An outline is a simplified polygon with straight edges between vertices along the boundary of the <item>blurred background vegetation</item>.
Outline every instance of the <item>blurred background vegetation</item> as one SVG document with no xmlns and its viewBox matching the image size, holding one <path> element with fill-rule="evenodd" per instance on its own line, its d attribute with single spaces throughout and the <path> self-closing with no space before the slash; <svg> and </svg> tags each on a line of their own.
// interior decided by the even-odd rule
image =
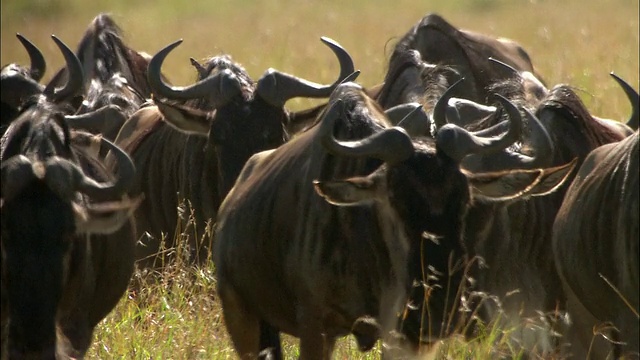
<svg viewBox="0 0 640 360">
<path fill-rule="evenodd" d="M 188 61 L 189 56 L 199 59 L 225 52 L 247 68 L 256 80 L 267 68 L 272 67 L 316 81 L 330 82 L 338 70 L 332 53 L 318 40 L 322 36 L 328 36 L 338 41 L 352 54 L 357 68 L 363 70 L 359 80 L 365 86 L 375 85 L 383 79 L 389 52 L 396 39 L 429 12 L 438 12 L 456 26 L 516 40 L 527 49 L 536 67 L 549 85 L 568 83 L 582 89 L 583 98 L 591 110 L 601 115 L 621 119 L 627 116 L 629 104 L 607 73 L 614 71 L 638 89 L 638 49 L 639 41 L 638 0 L 437 0 L 427 1 L 405 0 L 323 0 L 192 0 L 188 2 L 171 0 L 1 0 L 1 63 L 17 62 L 26 63 L 29 59 L 14 35 L 19 31 L 42 49 L 49 65 L 45 80 L 64 63 L 49 35 L 56 34 L 74 49 L 89 23 L 99 12 L 111 12 L 125 32 L 126 40 L 133 48 L 153 53 L 178 38 L 184 38 L 185 42 L 168 57 L 164 71 L 174 83 L 182 85 L 194 80 L 195 73 Z M 293 100 L 289 105 L 295 108 L 306 102 Z"/>
</svg>

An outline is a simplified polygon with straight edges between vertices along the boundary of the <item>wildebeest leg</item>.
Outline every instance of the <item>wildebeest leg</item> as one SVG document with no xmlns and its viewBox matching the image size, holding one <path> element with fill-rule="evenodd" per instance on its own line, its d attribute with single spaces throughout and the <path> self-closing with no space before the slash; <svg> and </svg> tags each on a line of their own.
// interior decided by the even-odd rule
<svg viewBox="0 0 640 360">
<path fill-rule="evenodd" d="M 270 360 L 282 360 L 283 357 L 280 339 L 279 330 L 262 320 L 260 323 L 260 340 L 259 344 L 260 354 L 259 359 Z"/>
<path fill-rule="evenodd" d="M 243 303 L 240 297 L 231 287 L 222 285 L 219 278 L 218 289 L 218 293 L 222 302 L 225 324 L 237 352 L 241 359 L 254 359 L 258 358 L 260 342 L 260 319 L 252 313 L 250 309 Z"/>
<path fill-rule="evenodd" d="M 594 334 L 599 330 L 604 328 L 603 324 L 588 311 L 576 297 L 575 293 L 567 286 L 564 286 L 565 292 L 567 296 L 567 301 L 566 308 L 570 315 L 570 324 L 564 334 L 562 341 L 565 345 L 569 343 L 567 351 L 571 356 L 571 358 L 580 359 L 605 359 L 610 355 L 612 348 L 610 343 L 601 335 L 609 335 L 609 331 L 600 331 L 600 334 Z"/>
<path fill-rule="evenodd" d="M 86 316 L 83 315 L 78 317 L 74 316 L 60 320 L 58 340 L 59 344 L 58 346 L 64 349 L 64 353 L 71 358 L 83 358 L 91 344 L 93 332 L 93 326 L 90 326 Z"/>
<path fill-rule="evenodd" d="M 301 326 L 300 333 L 300 360 L 330 360 L 332 354 L 336 339 L 330 336 L 325 333 L 322 324 L 322 320 L 312 315 L 307 315 L 302 311 L 298 317 L 298 322 Z M 309 313 L 315 313 L 317 312 L 309 311 Z"/>
</svg>

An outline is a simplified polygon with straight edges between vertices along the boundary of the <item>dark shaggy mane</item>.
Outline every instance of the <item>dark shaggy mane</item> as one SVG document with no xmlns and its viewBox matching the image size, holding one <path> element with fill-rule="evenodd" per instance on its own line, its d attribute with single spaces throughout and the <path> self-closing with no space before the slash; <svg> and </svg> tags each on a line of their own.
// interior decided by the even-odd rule
<svg viewBox="0 0 640 360">
<path fill-rule="evenodd" d="M 449 66 L 428 64 L 422 61 L 419 52 L 408 48 L 405 52 L 395 51 L 390 61 L 384 84 L 377 98 L 378 103 L 385 107 L 392 92 L 398 90 L 396 85 L 404 71 L 412 67 L 420 69 L 420 82 L 423 89 L 423 98 L 421 102 L 426 109 L 432 109 L 435 105 L 441 96 L 451 84 L 449 84 L 448 78 L 455 78 L 459 76 L 457 72 Z"/>
<path fill-rule="evenodd" d="M 54 131 L 57 126 L 62 133 L 62 140 L 66 149 L 70 150 L 70 129 L 67 122 L 64 117 L 65 115 L 65 107 L 50 103 L 44 96 L 39 96 L 32 99 L 26 104 L 22 114 L 11 124 L 2 138 L 0 159 L 5 160 L 21 152 L 22 143 L 29 135 L 33 130 L 43 124 L 54 122 L 48 128 Z"/>
<path fill-rule="evenodd" d="M 495 101 L 495 94 L 500 95 L 508 99 L 518 107 L 523 107 L 528 109 L 534 111 L 538 104 L 531 104 L 526 101 L 526 96 L 522 78 L 519 75 L 515 77 L 495 82 L 486 87 L 488 95 L 486 100 L 485 98 L 486 103 L 490 103 Z"/>
<path fill-rule="evenodd" d="M 401 42 L 398 45 L 391 56 L 385 78 L 383 86 L 379 93 L 377 101 L 384 106 L 387 101 L 387 98 L 391 95 L 390 92 L 393 87 L 394 83 L 405 70 L 411 67 L 418 67 L 422 62 L 419 53 L 409 48 L 405 43 Z"/>
<path fill-rule="evenodd" d="M 541 103 L 535 115 L 539 115 L 542 110 L 549 109 L 560 114 L 565 119 L 570 119 L 572 124 L 577 127 L 580 132 L 586 135 L 591 149 L 601 145 L 621 140 L 620 136 L 611 129 L 605 126 L 593 118 L 580 98 L 571 86 L 562 84 L 556 86 L 550 91 L 548 95 Z"/>
<path fill-rule="evenodd" d="M 524 88 L 520 77 L 518 77 L 507 79 L 493 83 L 486 88 L 488 95 L 485 101 L 486 104 L 492 104 L 497 107 L 495 115 L 486 117 L 468 125 L 467 129 L 471 131 L 477 131 L 488 128 L 508 118 L 503 110 L 502 107 L 497 104 L 496 95 L 501 95 L 508 99 L 519 108 L 525 108 L 534 113 L 537 104 L 531 104 L 526 101 Z"/>
<path fill-rule="evenodd" d="M 120 73 L 136 91 L 146 98 L 150 97 L 151 92 L 146 79 L 146 73 L 148 62 L 142 55 L 128 47 L 124 42 L 123 31 L 109 14 L 102 13 L 97 16 L 89 26 L 79 44 L 77 51 L 78 58 L 85 66 L 85 81 L 96 78 L 103 83 L 107 83 L 115 73 Z"/>
</svg>

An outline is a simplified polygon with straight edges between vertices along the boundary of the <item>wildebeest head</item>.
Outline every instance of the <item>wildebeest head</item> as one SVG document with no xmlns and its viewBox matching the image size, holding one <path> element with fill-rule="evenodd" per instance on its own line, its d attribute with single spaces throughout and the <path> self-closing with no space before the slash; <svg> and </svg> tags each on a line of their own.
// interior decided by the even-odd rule
<svg viewBox="0 0 640 360">
<path fill-rule="evenodd" d="M 8 64 L 3 66 L 0 72 L 1 100 L 1 116 L 0 127 L 4 130 L 18 115 L 24 103 L 32 96 L 42 93 L 44 86 L 39 83 L 46 70 L 46 63 L 42 54 L 38 48 L 23 36 L 20 34 L 15 34 L 26 49 L 30 59 L 30 64 L 29 68 L 14 63 Z"/>
<path fill-rule="evenodd" d="M 35 356 L 39 358 L 53 358 L 56 350 L 56 312 L 70 272 L 81 265 L 73 262 L 76 241 L 83 241 L 85 235 L 111 233 L 118 230 L 127 220 L 136 203 L 118 200 L 131 183 L 135 171 L 133 163 L 126 153 L 104 140 L 117 156 L 120 173 L 118 179 L 102 181 L 86 176 L 78 157 L 94 140 L 87 134 L 72 132 L 65 120 L 64 112 L 50 100 L 70 91 L 68 87 L 79 85 L 73 79 L 74 69 L 70 69 L 70 81 L 61 89 L 50 89 L 28 106 L 7 131 L 1 155 L 1 196 L 2 304 L 10 309 L 2 309 L 2 327 L 8 319 L 8 343 L 10 357 Z M 68 49 L 62 42 L 54 38 L 60 47 Z"/>
<path fill-rule="evenodd" d="M 208 137 L 208 146 L 215 151 L 218 160 L 219 193 L 224 195 L 228 192 L 247 159 L 254 153 L 279 146 L 288 138 L 286 127 L 290 117 L 284 106 L 289 99 L 296 97 L 308 97 L 317 98 L 329 96 L 338 83 L 354 72 L 353 62 L 348 54 L 339 44 L 328 38 L 322 38 L 323 42 L 329 46 L 339 59 L 341 70 L 338 80 L 333 85 L 321 85 L 269 68 L 258 81 L 254 82 L 243 68 L 226 55 L 214 57 L 198 68 L 199 81 L 195 84 L 185 87 L 173 87 L 164 83 L 160 76 L 160 70 L 164 59 L 181 41 L 169 45 L 154 56 L 149 65 L 149 81 L 154 92 L 156 104 L 164 116 L 165 120 L 181 131 Z"/>
<path fill-rule="evenodd" d="M 81 97 L 82 101 L 75 114 L 67 119 L 72 128 L 81 129 L 94 133 L 100 133 L 108 139 L 113 140 L 126 119 L 130 117 L 151 94 L 146 75 L 148 60 L 145 55 L 134 50 L 125 44 L 121 30 L 109 14 L 100 14 L 92 21 L 80 42 L 76 52 L 84 71 L 84 90 Z M 58 81 L 67 70 L 62 69 L 51 81 Z"/>
<path fill-rule="evenodd" d="M 607 122 L 600 121 L 590 114 L 583 102 L 571 87 L 566 85 L 558 85 L 551 89 L 547 97 L 542 100 L 535 113 L 549 133 L 555 150 L 550 161 L 553 164 L 563 163 L 575 157 L 582 159 L 594 148 L 604 144 L 621 140 L 625 135 L 615 128 L 610 126 Z"/>
<path fill-rule="evenodd" d="M 503 97 L 499 97 L 501 105 L 509 115 L 510 125 L 505 133 L 493 137 L 471 132 L 450 123 L 439 129 L 435 139 L 427 137 L 410 137 L 403 127 L 406 120 L 401 121 L 397 127 L 386 128 L 366 138 L 355 141 L 339 141 L 334 138 L 336 124 L 355 117 L 380 117 L 381 111 L 374 102 L 367 98 L 356 84 L 344 84 L 337 89 L 319 126 L 323 145 L 332 155 L 380 159 L 383 163 L 368 175 L 339 180 L 315 180 L 315 190 L 330 203 L 341 206 L 348 206 L 374 202 L 384 208 L 390 218 L 399 219 L 393 226 L 404 227 L 408 241 L 408 257 L 406 265 L 406 288 L 409 295 L 409 306 L 401 319 L 401 331 L 414 344 L 423 341 L 430 341 L 449 335 L 460 326 L 458 309 L 461 290 L 464 286 L 465 250 L 461 236 L 467 207 L 474 201 L 511 201 L 527 195 L 535 187 L 543 183 L 550 192 L 566 179 L 566 175 L 574 168 L 575 162 L 555 168 L 546 169 L 512 170 L 496 172 L 472 172 L 461 169 L 461 161 L 469 155 L 492 157 L 511 144 L 522 126 L 520 114 L 516 107 Z"/>
<path fill-rule="evenodd" d="M 514 41 L 502 38 L 496 38 L 470 31 L 457 29 L 437 14 L 429 14 L 405 34 L 397 43 L 389 60 L 389 69 L 383 87 L 377 100 L 387 109 L 395 104 L 414 100 L 406 98 L 407 94 L 397 87 L 418 88 L 422 86 L 419 74 L 412 67 L 407 68 L 406 58 L 413 56 L 420 62 L 431 65 L 447 66 L 454 70 L 444 74 L 446 85 L 451 85 L 461 77 L 468 79 L 463 85 L 457 88 L 452 96 L 483 103 L 487 100 L 487 87 L 494 82 L 513 77 L 513 72 L 493 65 L 488 58 L 494 58 L 521 72 L 529 74 L 536 80 L 540 78 L 534 71 L 530 58 L 524 49 Z"/>
</svg>

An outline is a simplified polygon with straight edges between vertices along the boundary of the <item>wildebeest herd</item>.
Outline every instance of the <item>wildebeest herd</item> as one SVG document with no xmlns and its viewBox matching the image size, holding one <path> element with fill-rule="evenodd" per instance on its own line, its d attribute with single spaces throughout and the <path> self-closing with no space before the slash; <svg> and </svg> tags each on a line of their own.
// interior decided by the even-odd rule
<svg viewBox="0 0 640 360">
<path fill-rule="evenodd" d="M 533 355 L 600 359 L 639 353 L 638 130 L 640 99 L 634 88 L 612 73 L 631 102 L 632 114 L 624 123 L 591 114 L 570 84 L 548 87 L 522 46 L 513 41 L 458 29 L 436 14 L 427 15 L 396 42 L 380 85 L 365 89 L 355 81 L 359 74 L 347 50 L 331 38 L 320 39 L 336 56 L 341 68 L 334 84 L 320 84 L 270 68 L 256 81 L 227 53 L 200 62 L 190 59 L 198 81 L 184 88 L 169 84 L 162 72 L 163 61 L 181 41 L 174 42 L 152 56 L 124 44 L 119 27 L 108 14 L 100 14 L 89 26 L 75 53 L 60 38 L 52 37 L 67 62 L 46 85 L 40 84 L 47 63 L 35 44 L 17 34 L 32 61 L 30 65 L 9 64 L 2 67 L 1 218 L 1 318 L 3 359 L 84 357 L 91 344 L 94 327 L 114 308 L 129 286 L 134 267 L 161 270 L 162 265 L 173 261 L 172 252 L 160 253 L 162 242 L 187 238 L 188 256 L 196 267 L 212 260 L 226 327 L 239 357 L 282 359 L 280 332 L 299 337 L 301 359 L 330 359 L 337 338 L 353 334 L 361 351 L 368 351 L 381 339 L 384 358 L 406 357 L 451 336 L 477 337 L 479 323 L 510 329 L 507 341 Z M 287 100 L 297 97 L 327 99 L 323 104 L 296 112 L 285 108 Z M 207 223 L 215 223 L 211 244 L 202 240 Z M 595 336 L 592 329 L 607 323 L 603 336 Z"/>
</svg>

